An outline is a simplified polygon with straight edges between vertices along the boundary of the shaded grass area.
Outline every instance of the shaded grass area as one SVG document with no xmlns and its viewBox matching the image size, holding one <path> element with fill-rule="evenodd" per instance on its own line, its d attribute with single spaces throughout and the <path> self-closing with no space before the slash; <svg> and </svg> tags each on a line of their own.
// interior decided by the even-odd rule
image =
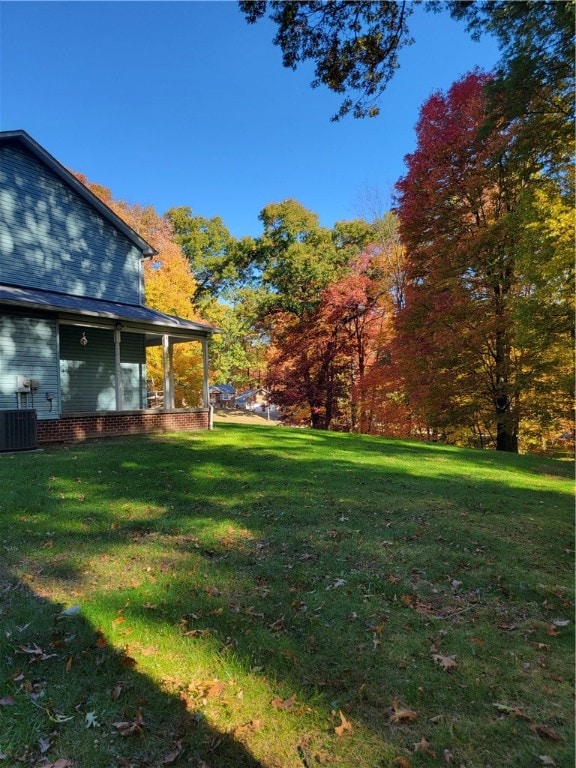
<svg viewBox="0 0 576 768">
<path fill-rule="evenodd" d="M 63 759 L 78 767 L 189 765 L 214 768 L 257 766 L 272 768 L 423 766 L 525 766 L 573 764 L 573 466 L 565 462 L 350 435 L 226 424 L 207 434 L 128 439 L 0 457 L 2 562 L 0 662 L 0 752 L 6 765 L 41 765 Z M 64 607 L 74 615 L 57 617 Z"/>
</svg>

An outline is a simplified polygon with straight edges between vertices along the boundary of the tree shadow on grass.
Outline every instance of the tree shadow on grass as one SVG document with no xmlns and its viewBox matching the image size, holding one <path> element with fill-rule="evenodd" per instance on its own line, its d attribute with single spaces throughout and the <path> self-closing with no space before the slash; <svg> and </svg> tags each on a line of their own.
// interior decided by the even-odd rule
<svg viewBox="0 0 576 768">
<path fill-rule="evenodd" d="M 435 715 L 445 694 L 441 683 L 421 694 L 419 667 L 430 665 L 428 634 L 453 612 L 464 632 L 472 632 L 477 617 L 491 612 L 490 636 L 502 632 L 497 623 L 521 620 L 527 605 L 553 601 L 560 607 L 563 596 L 551 597 L 539 583 L 540 574 L 549 573 L 551 581 L 572 566 L 562 557 L 555 528 L 564 513 L 553 488 L 543 493 L 516 486 L 513 496 L 504 492 L 498 478 L 470 481 L 464 466 L 458 474 L 410 475 L 409 463 L 381 467 L 376 456 L 386 450 L 421 461 L 428 449 L 400 442 L 391 446 L 352 436 L 338 436 L 338 454 L 322 454 L 324 443 L 333 450 L 336 443 L 320 433 L 274 431 L 275 444 L 265 439 L 266 429 L 253 431 L 233 426 L 214 445 L 202 437 L 124 440 L 54 452 L 54 470 L 48 455 L 28 463 L 29 487 L 38 484 L 39 497 L 12 505 L 11 532 L 21 540 L 31 531 L 15 573 L 27 564 L 38 569 L 37 580 L 85 589 L 101 559 L 113 559 L 121 549 L 130 553 L 123 572 L 98 598 L 108 617 L 117 616 L 162 632 L 180 627 L 190 639 L 190 653 L 203 644 L 214 646 L 214 659 L 230 653 L 245 670 L 259 669 L 283 697 L 295 692 L 328 714 L 334 703 L 366 726 L 384 743 L 390 733 L 385 709 L 394 695 Z M 113 746 L 129 744 L 121 759 L 138 754 L 143 766 L 149 729 L 162 734 L 161 748 L 152 759 L 160 761 L 185 733 L 187 754 L 213 768 L 258 765 L 235 739 L 212 730 L 193 712 L 182 712 L 177 698 L 160 691 L 148 678 L 122 666 L 126 659 L 112 652 L 111 664 L 95 666 L 95 649 L 67 653 L 87 666 L 86 679 L 108 666 L 129 678 L 134 694 L 125 707 L 119 698 L 106 722 L 134 722 L 139 700 L 166 702 L 167 716 L 150 719 L 142 705 L 143 735 L 112 736 Z M 107 710 L 114 680 L 96 686 L 95 700 L 75 699 L 68 709 L 81 706 L 80 715 Z M 548 506 L 541 524 L 550 526 L 550 538 L 533 535 L 539 549 L 531 552 L 531 515 L 540 514 L 542 502 Z M 47 605 L 46 635 L 66 625 L 54 622 L 55 605 Z M 526 575 L 522 592 L 505 582 L 522 568 Z M 499 685 L 497 675 L 481 683 L 477 698 L 490 696 L 489 685 Z M 142 586 L 137 600 L 130 600 L 133 578 Z M 454 455 L 453 449 L 433 448 L 435 458 Z M 534 606 L 531 614 L 545 625 L 546 613 Z M 476 718 L 483 709 L 471 702 L 467 717 Z M 476 457 L 468 452 L 457 454 L 462 465 Z M 352 453 L 361 447 L 366 462 L 361 465 Z M 455 595 L 450 583 L 464 583 L 461 595 Z M 440 577 L 427 577 L 441 563 Z M 211 744 L 224 751 L 211 758 Z M 33 538 L 43 532 L 42 550 Z M 75 660 L 67 675 L 77 672 Z M 508 561 L 516 569 L 499 567 Z"/>
<path fill-rule="evenodd" d="M 79 611 L 62 612 L 63 606 L 39 597 L 0 566 L 0 614 L 2 618 L 2 634 L 0 638 L 0 667 L 2 678 L 0 701 L 0 759 L 5 766 L 26 765 L 30 766 L 61 765 L 66 768 L 163 768 L 168 765 L 204 768 L 262 768 L 260 764 L 233 735 L 220 732 L 209 726 L 202 714 L 191 710 L 180 697 L 163 691 L 147 676 L 139 672 L 134 659 L 114 649 Z"/>
</svg>

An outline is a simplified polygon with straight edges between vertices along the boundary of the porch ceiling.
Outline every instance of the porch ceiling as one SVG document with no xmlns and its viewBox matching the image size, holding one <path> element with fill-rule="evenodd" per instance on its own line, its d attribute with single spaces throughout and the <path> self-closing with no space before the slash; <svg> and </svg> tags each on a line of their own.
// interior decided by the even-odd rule
<svg viewBox="0 0 576 768">
<path fill-rule="evenodd" d="M 130 305 L 98 299 L 71 295 L 31 288 L 0 284 L 0 307 L 56 314 L 63 323 L 114 328 L 117 323 L 121 323 L 124 331 L 145 333 L 147 344 L 158 344 L 162 335 L 169 335 L 173 341 L 180 341 L 205 339 L 218 332 L 217 328 L 160 312 L 141 305 Z"/>
</svg>

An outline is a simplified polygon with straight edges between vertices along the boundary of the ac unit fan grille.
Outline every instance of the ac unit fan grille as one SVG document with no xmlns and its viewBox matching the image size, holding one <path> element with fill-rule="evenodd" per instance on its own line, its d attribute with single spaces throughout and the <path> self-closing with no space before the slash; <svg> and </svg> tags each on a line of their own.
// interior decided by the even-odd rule
<svg viewBox="0 0 576 768">
<path fill-rule="evenodd" d="M 17 409 L 13 410 L 0 410 L 0 451 L 7 451 L 30 450 L 37 448 L 37 414 L 35 409 Z"/>
</svg>

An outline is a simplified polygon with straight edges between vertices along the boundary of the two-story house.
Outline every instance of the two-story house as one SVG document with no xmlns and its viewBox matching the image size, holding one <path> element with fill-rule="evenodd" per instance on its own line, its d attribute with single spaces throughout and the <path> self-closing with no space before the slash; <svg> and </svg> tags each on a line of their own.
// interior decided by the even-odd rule
<svg viewBox="0 0 576 768">
<path fill-rule="evenodd" d="M 209 428 L 210 408 L 208 377 L 208 342 L 215 328 L 155 311 L 144 305 L 143 261 L 153 256 L 155 250 L 24 131 L 0 132 L 0 451 L 7 433 L 26 418 L 36 420 L 37 441 L 71 440 L 97 436 Z M 204 365 L 203 407 L 195 409 L 174 409 L 172 358 L 173 344 L 194 343 L 202 345 Z M 149 410 L 147 398 L 146 349 L 153 344 L 162 346 L 164 363 L 163 408 Z"/>
</svg>

